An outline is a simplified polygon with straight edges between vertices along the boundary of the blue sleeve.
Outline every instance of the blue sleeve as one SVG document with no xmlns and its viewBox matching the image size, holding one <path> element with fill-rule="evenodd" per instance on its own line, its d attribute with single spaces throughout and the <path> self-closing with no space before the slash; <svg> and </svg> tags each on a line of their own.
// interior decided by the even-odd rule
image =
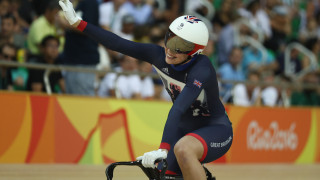
<svg viewBox="0 0 320 180">
<path fill-rule="evenodd" d="M 107 48 L 111 50 L 116 51 L 129 56 L 136 58 L 136 59 L 148 62 L 152 64 L 155 64 L 157 60 L 159 60 L 164 51 L 164 49 L 160 46 L 154 44 L 140 43 L 135 42 L 124 39 L 111 32 L 107 31 L 103 29 L 88 23 L 86 27 L 83 32 L 85 33 L 93 39 L 105 46 Z"/>
<path fill-rule="evenodd" d="M 177 141 L 177 137 L 176 133 L 178 133 L 178 124 L 183 121 L 182 116 L 192 105 L 205 87 L 211 84 L 208 79 L 216 78 L 215 72 L 213 73 L 211 68 L 206 67 L 202 66 L 198 66 L 188 74 L 186 85 L 178 96 L 170 110 L 166 123 L 164 130 L 161 144 L 160 149 L 163 144 L 169 144 L 170 146 L 174 145 L 172 143 Z M 211 92 L 214 93 L 219 93 L 217 92 Z"/>
</svg>

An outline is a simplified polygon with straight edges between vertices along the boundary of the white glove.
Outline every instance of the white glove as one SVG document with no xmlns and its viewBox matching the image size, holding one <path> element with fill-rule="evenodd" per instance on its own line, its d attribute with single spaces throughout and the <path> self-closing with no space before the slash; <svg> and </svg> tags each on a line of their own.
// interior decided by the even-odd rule
<svg viewBox="0 0 320 180">
<path fill-rule="evenodd" d="M 142 160 L 142 165 L 147 168 L 156 168 L 155 161 L 158 159 L 166 159 L 167 157 L 167 153 L 164 151 L 160 149 L 157 150 L 145 153 L 144 154 L 144 155 L 137 158 L 137 160 Z"/>
<path fill-rule="evenodd" d="M 61 7 L 64 13 L 65 18 L 66 18 L 70 25 L 72 25 L 76 23 L 77 21 L 82 20 L 82 18 L 76 14 L 75 9 L 74 11 L 72 3 L 68 0 L 59 0 L 59 4 Z"/>
</svg>

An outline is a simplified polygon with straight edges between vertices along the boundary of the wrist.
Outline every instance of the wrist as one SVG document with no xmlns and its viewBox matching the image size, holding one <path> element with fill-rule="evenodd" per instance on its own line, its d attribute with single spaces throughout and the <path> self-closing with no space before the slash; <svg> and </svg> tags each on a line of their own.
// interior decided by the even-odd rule
<svg viewBox="0 0 320 180">
<path fill-rule="evenodd" d="M 82 20 L 80 20 L 76 22 L 73 26 L 74 27 L 81 31 L 82 32 L 83 32 L 87 25 L 87 22 Z"/>
<path fill-rule="evenodd" d="M 78 27 L 80 24 L 82 20 L 80 20 L 76 21 L 72 26 L 75 28 L 79 28 Z"/>
</svg>

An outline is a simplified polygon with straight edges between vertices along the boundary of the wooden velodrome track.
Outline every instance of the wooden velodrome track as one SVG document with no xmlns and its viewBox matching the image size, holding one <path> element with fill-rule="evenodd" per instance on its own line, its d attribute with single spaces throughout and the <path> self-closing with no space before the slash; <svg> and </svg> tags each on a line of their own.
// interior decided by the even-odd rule
<svg viewBox="0 0 320 180">
<path fill-rule="evenodd" d="M 281 164 L 227 164 L 229 165 L 221 164 L 216 164 L 212 165 L 207 165 L 208 169 L 216 176 L 218 180 L 320 180 L 320 164 L 315 164 L 311 165 L 307 164 L 303 165 Z M 13 164 L 0 164 L 0 180 L 105 180 L 106 178 L 104 173 L 106 165 L 79 165 L 61 164 L 57 165 L 39 164 L 35 165 Z M 120 166 L 115 168 L 114 180 L 147 180 L 147 179 L 138 167 Z"/>
</svg>

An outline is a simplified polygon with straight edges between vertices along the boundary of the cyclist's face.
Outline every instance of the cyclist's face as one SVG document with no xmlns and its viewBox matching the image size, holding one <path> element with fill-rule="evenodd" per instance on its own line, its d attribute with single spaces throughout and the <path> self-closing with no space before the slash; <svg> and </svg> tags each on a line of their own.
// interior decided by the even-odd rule
<svg viewBox="0 0 320 180">
<path fill-rule="evenodd" d="M 165 59 L 168 64 L 172 64 L 174 65 L 179 64 L 186 60 L 188 57 L 188 55 L 187 54 L 177 53 L 176 53 L 172 51 L 168 48 L 165 48 L 166 56 L 166 58 Z"/>
</svg>

